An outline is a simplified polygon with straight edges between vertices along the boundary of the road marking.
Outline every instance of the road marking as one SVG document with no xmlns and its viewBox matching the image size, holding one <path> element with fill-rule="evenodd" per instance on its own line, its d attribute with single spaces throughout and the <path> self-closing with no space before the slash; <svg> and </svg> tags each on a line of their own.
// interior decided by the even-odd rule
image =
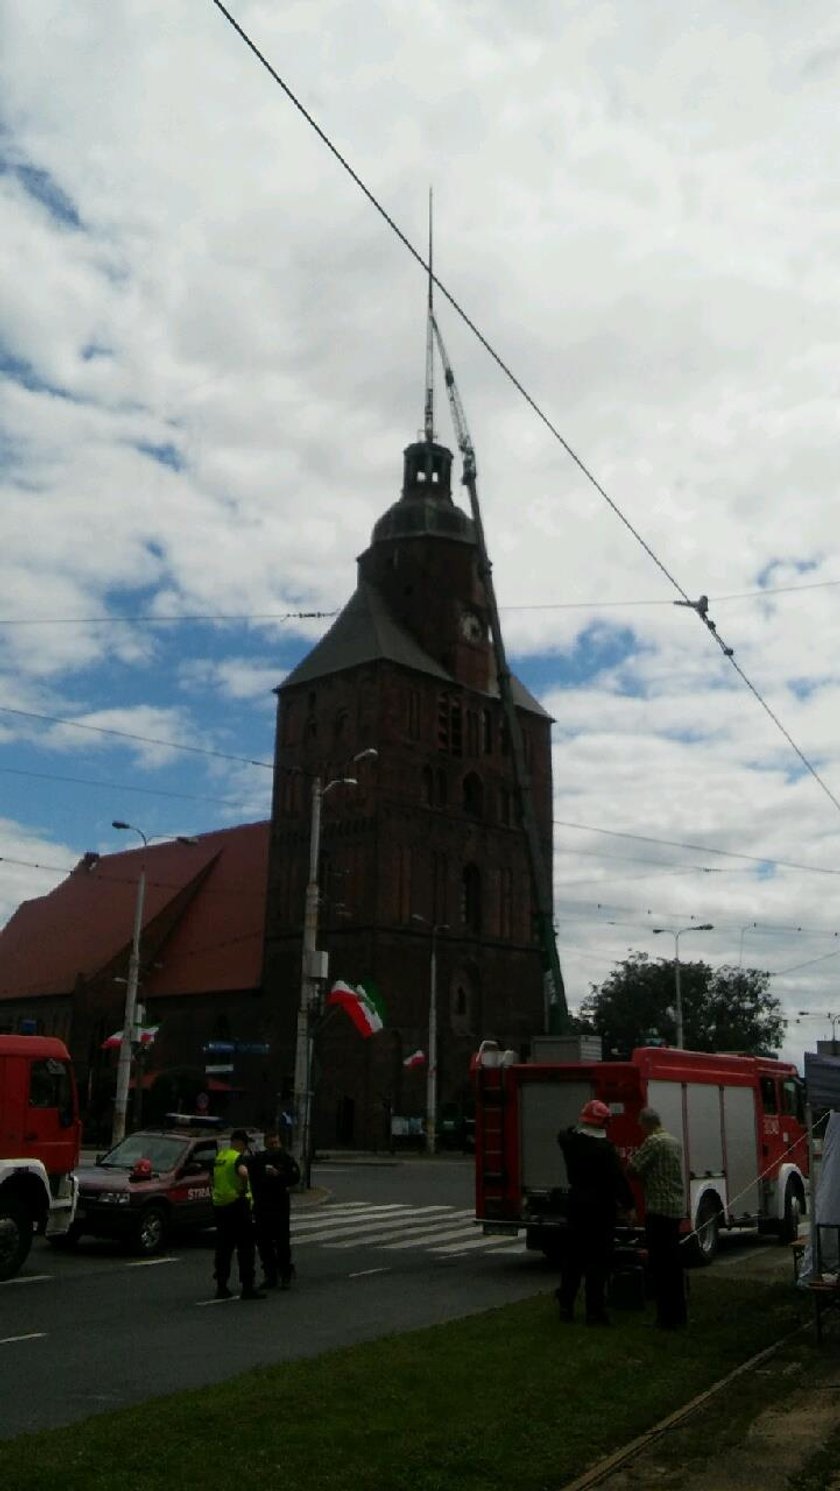
<svg viewBox="0 0 840 1491">
<path fill-rule="evenodd" d="M 406 1250 L 413 1245 L 423 1246 L 428 1248 L 428 1244 L 436 1241 L 440 1243 L 452 1243 L 456 1240 L 465 1240 L 478 1241 L 484 1246 L 488 1246 L 485 1238 L 476 1239 L 474 1228 L 475 1224 L 465 1221 L 448 1228 L 444 1226 L 433 1233 L 426 1232 L 420 1234 L 410 1241 L 385 1244 L 386 1251 Z M 427 1249 L 432 1252 L 439 1249 Z"/>
<path fill-rule="evenodd" d="M 348 1278 L 359 1278 L 390 1271 L 390 1270 L 384 1267 L 377 1267 L 355 1272 L 348 1275 Z"/>
<path fill-rule="evenodd" d="M 372 1229 L 371 1246 L 384 1246 L 396 1238 L 405 1238 L 409 1228 L 417 1227 L 410 1233 L 410 1242 L 395 1244 L 400 1247 L 408 1247 L 415 1243 L 421 1244 L 427 1240 L 469 1235 L 466 1230 L 470 1225 L 465 1219 L 474 1216 L 472 1210 L 460 1214 L 443 1207 L 448 1215 L 422 1219 L 417 1223 L 415 1217 L 407 1217 L 395 1231 L 388 1222 L 386 1231 Z M 354 1238 L 347 1242 L 324 1241 L 323 1246 L 332 1250 L 348 1249 L 358 1245 L 362 1239 Z M 400 1219 L 395 1217 L 394 1222 L 399 1223 Z M 464 1220 L 459 1222 L 459 1214 Z"/>
<path fill-rule="evenodd" d="M 156 1257 L 148 1259 L 140 1260 L 124 1265 L 127 1268 L 135 1268 L 156 1266 L 183 1261 L 180 1258 L 172 1256 Z"/>
<path fill-rule="evenodd" d="M 457 1244 L 451 1243 L 441 1247 L 436 1247 L 429 1249 L 430 1253 L 451 1256 L 483 1248 L 487 1251 L 492 1244 L 491 1240 L 483 1236 L 466 1240 Z"/>
<path fill-rule="evenodd" d="M 6 1284 L 11 1285 L 20 1285 L 49 1280 L 54 1276 L 44 1274 L 39 1275 L 30 1275 L 20 1276 L 3 1282 Z"/>
<path fill-rule="evenodd" d="M 402 1203 L 394 1203 L 382 1206 L 358 1208 L 338 1214 L 331 1210 L 323 1215 L 314 1215 L 292 1220 L 292 1231 L 296 1233 L 324 1227 L 338 1227 L 370 1217 L 374 1219 L 389 1220 L 395 1215 L 404 1213 L 407 1209 Z"/>
<path fill-rule="evenodd" d="M 232 1294 L 229 1299 L 220 1299 L 212 1298 L 196 1302 L 198 1307 L 205 1307 L 230 1303 L 234 1300 L 238 1299 L 238 1295 Z"/>
<path fill-rule="evenodd" d="M 9 1344 L 43 1338 L 49 1333 L 43 1332 L 36 1333 L 30 1333 L 25 1335 L 15 1336 L 0 1339 L 0 1345 Z"/>
</svg>

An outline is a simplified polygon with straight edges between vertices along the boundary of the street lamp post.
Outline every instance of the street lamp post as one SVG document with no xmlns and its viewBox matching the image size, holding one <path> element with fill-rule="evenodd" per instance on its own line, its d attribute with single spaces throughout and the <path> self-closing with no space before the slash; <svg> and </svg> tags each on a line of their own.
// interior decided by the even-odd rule
<svg viewBox="0 0 840 1491">
<path fill-rule="evenodd" d="M 679 950 L 679 942 L 680 936 L 689 931 L 703 932 L 713 930 L 713 924 L 694 924 L 678 929 L 658 927 L 651 929 L 655 935 L 668 934 L 674 936 L 675 946 L 674 962 L 675 992 L 676 1039 L 678 1048 L 683 1048 L 684 1041 L 683 1014 L 681 991 Z"/>
<path fill-rule="evenodd" d="M 146 850 L 154 838 L 167 836 L 148 836 L 137 827 L 121 820 L 113 820 L 112 828 L 137 833 L 143 842 L 143 853 L 136 891 L 132 940 L 130 953 L 124 1012 L 124 1019 L 118 1065 L 112 1133 L 112 1145 L 119 1143 L 125 1135 L 131 1072 L 133 1043 L 136 1035 L 135 1031 L 140 965 L 140 945 L 146 890 Z M 198 841 L 193 837 L 175 836 L 178 843 L 193 844 Z"/>
<path fill-rule="evenodd" d="M 448 924 L 435 923 L 430 926 L 431 943 L 430 959 L 427 1077 L 426 1088 L 426 1147 L 428 1153 L 435 1154 L 437 1145 L 437 1130 L 436 1125 L 437 1105 L 438 1045 L 437 1019 L 437 937 L 440 932 L 449 930 Z M 427 919 L 415 913 L 413 919 L 422 922 Z"/>
<path fill-rule="evenodd" d="M 327 976 L 327 954 L 317 949 L 319 898 L 319 870 L 322 803 L 329 792 L 338 785 L 358 786 L 357 778 L 342 775 L 324 785 L 320 776 L 315 777 L 312 783 L 309 867 L 305 898 L 301 974 L 301 993 L 297 1019 L 294 1080 L 294 1126 L 293 1151 L 300 1168 L 303 1188 L 309 1189 L 311 1177 L 311 1122 L 312 1100 L 313 1026 L 318 1007 L 320 986 Z M 378 750 L 369 747 L 352 758 L 352 763 L 378 756 Z"/>
</svg>

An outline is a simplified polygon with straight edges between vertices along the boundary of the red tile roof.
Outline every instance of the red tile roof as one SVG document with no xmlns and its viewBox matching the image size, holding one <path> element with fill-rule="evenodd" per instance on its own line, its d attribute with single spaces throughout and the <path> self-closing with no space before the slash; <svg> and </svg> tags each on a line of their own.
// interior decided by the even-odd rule
<svg viewBox="0 0 840 1491">
<path fill-rule="evenodd" d="M 146 996 L 257 988 L 261 977 L 270 825 L 266 821 L 200 835 L 195 846 L 172 841 L 151 845 L 145 850 L 147 879 L 143 924 L 145 928 L 192 885 L 195 893 L 167 936 L 160 966 L 148 972 L 143 986 Z M 22 904 L 0 934 L 0 999 L 72 993 L 79 976 L 88 980 L 126 950 L 131 940 L 138 881 L 144 851 L 139 849 L 102 857 L 89 869 L 85 860 L 50 894 Z"/>
</svg>

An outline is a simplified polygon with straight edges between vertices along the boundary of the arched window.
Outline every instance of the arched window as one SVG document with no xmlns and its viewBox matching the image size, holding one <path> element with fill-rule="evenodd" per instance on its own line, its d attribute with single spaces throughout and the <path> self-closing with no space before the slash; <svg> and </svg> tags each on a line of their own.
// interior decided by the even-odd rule
<svg viewBox="0 0 840 1491">
<path fill-rule="evenodd" d="M 349 717 L 349 713 L 347 709 L 340 709 L 337 713 L 334 720 L 333 729 L 335 741 L 339 743 L 346 739 Z"/>
<path fill-rule="evenodd" d="M 463 811 L 473 817 L 479 818 L 483 817 L 484 801 L 484 791 L 481 779 L 476 773 L 471 772 L 464 777 L 462 786 L 463 802 Z"/>
<path fill-rule="evenodd" d="M 470 863 L 465 866 L 462 875 L 461 898 L 461 920 L 469 931 L 476 933 L 481 931 L 481 878 L 479 868 L 474 864 Z"/>
<path fill-rule="evenodd" d="M 448 783 L 445 771 L 439 770 L 437 776 L 438 800 L 438 805 L 444 808 L 447 804 L 448 798 Z"/>
<path fill-rule="evenodd" d="M 434 777 L 431 767 L 425 766 L 422 772 L 422 792 L 423 802 L 427 805 L 432 806 L 434 798 Z"/>
</svg>

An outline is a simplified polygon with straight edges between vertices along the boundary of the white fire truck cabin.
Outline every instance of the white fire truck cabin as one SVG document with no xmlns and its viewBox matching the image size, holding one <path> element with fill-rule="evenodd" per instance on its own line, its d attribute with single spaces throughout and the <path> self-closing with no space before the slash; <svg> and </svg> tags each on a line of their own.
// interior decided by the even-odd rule
<svg viewBox="0 0 840 1491">
<path fill-rule="evenodd" d="M 793 1065 L 763 1057 L 698 1053 L 662 1047 L 638 1047 L 626 1061 L 601 1061 L 595 1051 L 600 1044 L 587 1039 L 536 1038 L 532 1060 L 525 1062 L 485 1041 L 471 1063 L 476 1105 L 476 1213 L 486 1233 L 514 1233 L 525 1227 L 527 1246 L 554 1257 L 561 1248 L 568 1192 L 564 1161 L 556 1139 L 559 1131 L 574 1124 L 584 1103 L 594 1097 L 609 1105 L 612 1116 L 606 1132 L 626 1161 L 644 1140 L 637 1116 L 646 1105 L 658 1111 L 664 1128 L 680 1139 L 684 1159 L 687 1248 L 694 1263 L 709 1263 L 716 1254 L 721 1229 L 756 1227 L 787 1241 L 795 1239 L 805 1207 L 808 1158 L 804 1086 Z M 643 1194 L 635 1187 L 639 1215 L 643 1217 Z"/>
</svg>

